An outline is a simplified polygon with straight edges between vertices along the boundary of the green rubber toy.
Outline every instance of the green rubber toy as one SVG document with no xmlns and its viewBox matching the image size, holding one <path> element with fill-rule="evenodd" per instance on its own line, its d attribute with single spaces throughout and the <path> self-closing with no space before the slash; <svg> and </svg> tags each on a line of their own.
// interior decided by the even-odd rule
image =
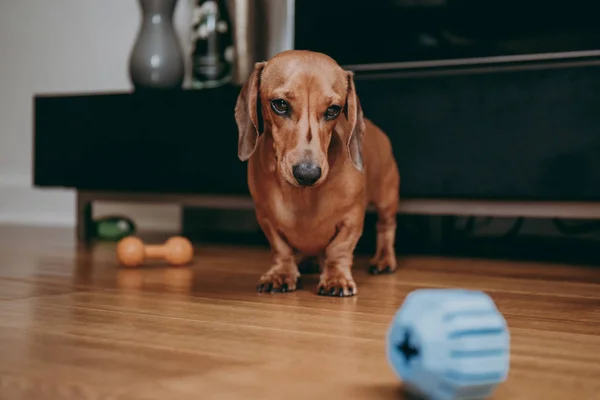
<svg viewBox="0 0 600 400">
<path fill-rule="evenodd" d="M 135 223 L 129 218 L 121 216 L 107 216 L 96 219 L 94 222 L 94 233 L 97 239 L 109 241 L 117 241 L 127 236 L 134 234 L 136 230 Z"/>
</svg>

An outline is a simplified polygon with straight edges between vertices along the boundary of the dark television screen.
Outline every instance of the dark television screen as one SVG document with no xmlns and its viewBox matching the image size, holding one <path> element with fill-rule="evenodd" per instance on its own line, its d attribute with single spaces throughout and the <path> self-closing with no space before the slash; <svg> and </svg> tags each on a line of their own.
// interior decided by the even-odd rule
<svg viewBox="0 0 600 400">
<path fill-rule="evenodd" d="M 552 2 L 540 0 L 350 0 L 342 1 L 300 0 L 296 2 L 295 35 L 295 48 L 326 52 L 344 65 L 387 63 L 449 59 L 521 55 L 548 53 L 600 50 L 600 26 L 597 22 L 596 3 L 588 0 L 573 0 L 562 2 Z"/>
</svg>

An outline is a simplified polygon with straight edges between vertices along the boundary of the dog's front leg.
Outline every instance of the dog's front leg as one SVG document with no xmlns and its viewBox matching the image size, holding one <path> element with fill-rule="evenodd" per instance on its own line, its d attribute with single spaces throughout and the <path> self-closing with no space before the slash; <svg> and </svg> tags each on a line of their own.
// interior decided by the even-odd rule
<svg viewBox="0 0 600 400">
<path fill-rule="evenodd" d="M 258 218 L 258 222 L 262 229 L 270 244 L 273 264 L 271 268 L 261 277 L 257 287 L 258 292 L 282 292 L 295 291 L 297 287 L 300 274 L 294 256 L 294 251 L 275 228 L 271 222 L 266 218 Z"/>
<path fill-rule="evenodd" d="M 356 295 L 358 291 L 351 272 L 354 256 L 354 251 L 363 229 L 363 222 L 361 218 L 350 219 L 342 223 L 338 228 L 338 232 L 326 249 L 325 256 L 325 266 L 321 275 L 318 287 L 318 293 L 321 295 L 336 296 L 342 297 Z"/>
</svg>

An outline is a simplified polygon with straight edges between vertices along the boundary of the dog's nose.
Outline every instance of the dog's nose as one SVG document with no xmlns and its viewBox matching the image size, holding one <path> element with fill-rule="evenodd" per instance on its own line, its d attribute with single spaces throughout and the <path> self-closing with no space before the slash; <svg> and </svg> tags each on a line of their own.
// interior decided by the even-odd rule
<svg viewBox="0 0 600 400">
<path fill-rule="evenodd" d="M 303 186 L 310 186 L 314 184 L 321 176 L 321 168 L 318 166 L 311 163 L 301 163 L 293 166 L 292 171 L 294 177 L 299 184 Z"/>
</svg>

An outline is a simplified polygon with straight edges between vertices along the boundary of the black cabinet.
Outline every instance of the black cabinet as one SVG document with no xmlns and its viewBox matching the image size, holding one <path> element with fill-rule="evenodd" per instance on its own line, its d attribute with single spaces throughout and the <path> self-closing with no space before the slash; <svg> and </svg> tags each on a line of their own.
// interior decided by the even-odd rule
<svg viewBox="0 0 600 400">
<path fill-rule="evenodd" d="M 179 91 L 160 93 L 151 92 L 53 97 L 39 96 L 35 101 L 35 184 L 41 186 L 64 186 L 85 190 L 154 192 L 163 193 L 200 193 L 247 194 L 246 167 L 237 157 L 237 130 L 233 115 L 238 88 L 223 87 L 208 91 Z"/>
<path fill-rule="evenodd" d="M 401 191 L 404 198 L 498 199 L 598 201 L 600 197 L 600 69 L 596 60 L 579 65 L 575 63 L 476 67 L 467 65 L 452 69 L 356 73 L 356 85 L 366 116 L 381 126 L 390 136 L 403 178 Z M 150 93 L 95 94 L 71 96 L 35 96 L 35 186 L 59 186 L 88 190 L 212 194 L 247 194 L 246 165 L 237 159 L 237 130 L 233 114 L 239 87 L 227 86 L 211 90 Z"/>
</svg>

